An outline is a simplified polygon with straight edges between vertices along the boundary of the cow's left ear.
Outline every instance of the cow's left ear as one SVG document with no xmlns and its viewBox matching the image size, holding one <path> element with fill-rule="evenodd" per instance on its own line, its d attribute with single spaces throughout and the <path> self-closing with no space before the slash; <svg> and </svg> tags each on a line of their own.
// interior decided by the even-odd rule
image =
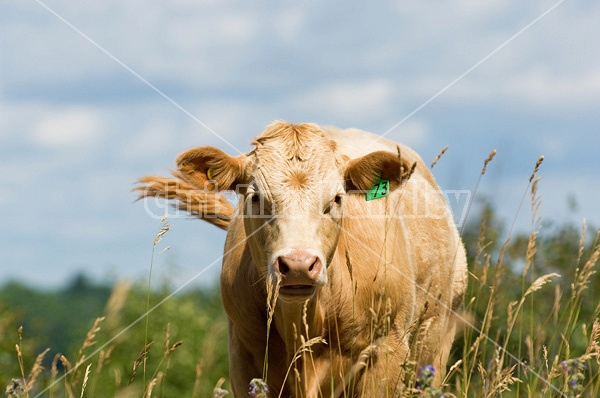
<svg viewBox="0 0 600 398">
<path fill-rule="evenodd" d="M 345 170 L 346 191 L 358 191 L 363 192 L 371 189 L 380 179 L 389 181 L 391 190 L 396 189 L 400 184 L 404 175 L 411 170 L 412 166 L 400 159 L 400 156 L 386 151 L 377 151 L 356 159 L 349 161 Z"/>
<path fill-rule="evenodd" d="M 244 182 L 244 172 L 247 162 L 247 158 L 244 154 L 237 157 L 231 156 L 216 148 L 208 146 L 190 149 L 182 153 L 177 157 L 176 162 L 179 171 L 182 175 L 184 179 L 199 189 L 218 190 L 235 190 L 237 185 Z"/>
</svg>

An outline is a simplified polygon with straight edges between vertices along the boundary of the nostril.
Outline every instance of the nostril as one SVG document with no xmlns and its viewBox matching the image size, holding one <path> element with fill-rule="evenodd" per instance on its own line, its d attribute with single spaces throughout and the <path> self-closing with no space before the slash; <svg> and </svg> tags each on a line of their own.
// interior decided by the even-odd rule
<svg viewBox="0 0 600 398">
<path fill-rule="evenodd" d="M 280 274 L 284 275 L 288 273 L 289 271 L 289 267 L 280 257 L 278 260 L 279 270 Z"/>
<path fill-rule="evenodd" d="M 313 270 L 317 262 L 319 261 L 318 258 L 317 258 L 310 266 L 308 270 L 310 271 L 314 271 Z"/>
</svg>

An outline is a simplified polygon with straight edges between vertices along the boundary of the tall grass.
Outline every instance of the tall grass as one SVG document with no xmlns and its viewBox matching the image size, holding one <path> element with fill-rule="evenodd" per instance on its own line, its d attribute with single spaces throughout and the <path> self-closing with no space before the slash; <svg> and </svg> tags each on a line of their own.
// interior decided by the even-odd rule
<svg viewBox="0 0 600 398">
<path fill-rule="evenodd" d="M 389 397 L 434 397 L 439 395 L 465 397 L 600 397 L 600 280 L 596 272 L 600 253 L 600 230 L 591 234 L 585 221 L 578 233 L 570 226 L 554 227 L 538 217 L 542 203 L 538 193 L 540 159 L 536 165 L 524 196 L 530 195 L 532 219 L 531 233 L 513 237 L 513 221 L 504 240 L 502 229 L 491 208 L 484 205 L 479 218 L 463 230 L 469 258 L 469 286 L 461 312 L 455 315 L 461 321 L 457 337 L 441 387 L 433 385 L 433 374 L 445 370 L 428 368 L 418 369 L 414 356 L 403 365 L 404 379 L 400 387 L 386 390 Z M 10 397 L 35 397 L 46 388 L 45 396 L 86 397 L 158 397 L 187 395 L 192 397 L 227 396 L 227 379 L 226 318 L 216 298 L 204 307 L 198 305 L 199 297 L 194 294 L 176 296 L 152 313 L 153 323 L 147 314 L 145 328 L 134 328 L 92 356 L 92 347 L 109 340 L 140 313 L 140 308 L 150 309 L 150 301 L 167 293 L 151 289 L 153 259 L 146 288 L 120 283 L 116 285 L 103 314 L 97 314 L 79 349 L 74 351 L 74 364 L 64 354 L 54 353 L 52 362 L 47 356 L 49 349 L 41 349 L 36 357 L 28 338 L 35 339 L 35 331 L 19 328 L 12 343 L 14 362 L 7 384 L 6 394 Z M 353 382 L 371 365 L 375 352 L 386 354 L 385 339 L 389 332 L 390 320 L 386 300 L 373 300 L 368 326 L 371 338 L 369 346 L 361 351 L 341 384 L 320 392 L 320 396 L 350 397 Z M 300 344 L 285 374 L 286 383 L 297 390 L 303 379 L 298 363 L 311 365 L 313 345 L 327 343 L 321 336 L 310 338 L 307 322 L 298 326 Z M 278 285 L 273 284 L 269 294 L 267 329 L 269 334 L 277 299 Z M 160 231 L 153 244 L 152 259 L 157 245 L 170 228 L 163 218 Z M 15 322 L 5 311 L 0 317 L 0 328 Z M 249 389 L 259 396 L 262 381 L 257 379 Z M 268 345 L 265 351 L 263 379 L 267 381 Z M 0 348 L 9 347 L 6 337 L 0 336 Z M 135 377 L 140 365 L 144 370 L 144 378 Z M 410 331 L 418 331 L 424 326 L 416 322 Z M 283 396 L 276 390 L 271 397 Z M 333 353 L 338 347 L 327 347 Z M 373 391 L 380 387 L 373 383 Z"/>
</svg>

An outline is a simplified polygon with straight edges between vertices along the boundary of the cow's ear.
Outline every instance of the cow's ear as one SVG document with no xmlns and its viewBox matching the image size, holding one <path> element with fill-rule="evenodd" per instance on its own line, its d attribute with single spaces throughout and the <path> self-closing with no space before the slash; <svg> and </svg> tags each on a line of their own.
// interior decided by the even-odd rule
<svg viewBox="0 0 600 398">
<path fill-rule="evenodd" d="M 346 189 L 348 192 L 355 191 L 363 192 L 371 189 L 380 179 L 390 181 L 390 189 L 395 189 L 400 185 L 402 178 L 412 167 L 398 157 L 398 155 L 387 151 L 377 151 L 356 159 L 349 161 L 346 167 L 345 172 Z"/>
<path fill-rule="evenodd" d="M 244 170 L 247 158 L 244 154 L 237 157 L 233 157 L 214 147 L 206 146 L 191 149 L 184 152 L 179 155 L 176 160 L 176 164 L 179 171 L 186 180 L 191 184 L 200 189 L 216 190 L 235 190 L 237 184 L 243 183 Z"/>
</svg>

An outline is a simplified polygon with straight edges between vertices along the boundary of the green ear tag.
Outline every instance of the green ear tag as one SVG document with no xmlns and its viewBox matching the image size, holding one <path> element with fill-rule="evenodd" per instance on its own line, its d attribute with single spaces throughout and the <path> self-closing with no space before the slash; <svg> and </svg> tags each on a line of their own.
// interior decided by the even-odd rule
<svg viewBox="0 0 600 398">
<path fill-rule="evenodd" d="M 369 201 L 375 199 L 381 198 L 387 196 L 389 193 L 389 180 L 382 180 L 380 179 L 371 189 L 367 191 L 366 196 L 366 201 Z"/>
</svg>

